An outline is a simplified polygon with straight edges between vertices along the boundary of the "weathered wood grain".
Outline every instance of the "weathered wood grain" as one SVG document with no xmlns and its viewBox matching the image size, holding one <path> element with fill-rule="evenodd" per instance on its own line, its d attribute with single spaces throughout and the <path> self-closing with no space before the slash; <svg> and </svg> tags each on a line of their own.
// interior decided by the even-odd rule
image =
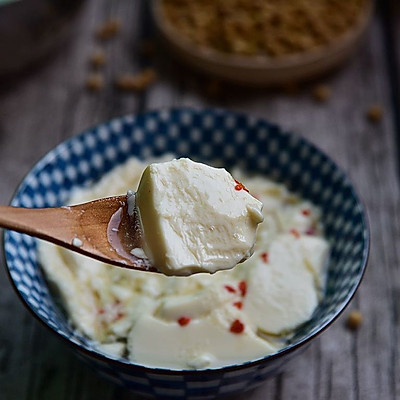
<svg viewBox="0 0 400 400">
<path fill-rule="evenodd" d="M 220 94 L 209 97 L 204 89 L 208 82 L 194 74 L 182 71 L 162 52 L 154 60 L 161 79 L 143 94 L 120 94 L 112 83 L 119 73 L 137 71 L 152 62 L 139 55 L 140 41 L 151 33 L 144 1 L 120 0 L 116 1 L 92 0 L 87 2 L 76 25 L 76 34 L 69 44 L 52 60 L 12 86 L 0 91 L 0 165 L 4 172 L 0 181 L 0 202 L 7 202 L 19 181 L 37 159 L 62 140 L 92 125 L 119 115 L 170 106 L 200 106 L 209 105 L 240 110 L 266 118 L 308 138 L 333 157 L 352 179 L 369 213 L 372 236 L 372 246 L 369 267 L 360 289 L 350 308 L 359 308 L 364 315 L 364 324 L 357 333 L 351 332 L 344 328 L 345 315 L 290 364 L 290 368 L 258 389 L 236 399 L 294 399 L 309 400 L 326 399 L 339 400 L 400 399 L 400 245 L 400 197 L 396 148 L 396 98 L 399 88 L 393 86 L 393 62 L 400 67 L 400 60 L 388 58 L 387 51 L 400 42 L 399 14 L 391 13 L 392 43 L 387 43 L 387 11 L 377 15 L 364 43 L 349 65 L 322 81 L 332 88 L 332 97 L 324 104 L 316 103 L 310 94 L 312 85 L 303 88 L 296 95 L 260 90 L 245 90 L 226 85 Z M 0 278 L 0 399 L 48 400 L 58 398 L 67 400 L 112 399 L 124 400 L 135 399 L 134 395 L 103 381 L 78 362 L 62 343 L 36 322 L 21 305 L 1 271 Z M 99 46 L 104 48 L 109 60 L 104 69 L 107 83 L 105 89 L 95 95 L 86 91 L 84 84 L 88 71 L 87 60 L 91 50 Z M 119 36 L 103 45 L 93 39 L 94 27 L 112 15 L 123 20 L 123 28 Z M 384 107 L 384 118 L 379 124 L 372 124 L 364 117 L 367 108 L 376 102 Z"/>
</svg>

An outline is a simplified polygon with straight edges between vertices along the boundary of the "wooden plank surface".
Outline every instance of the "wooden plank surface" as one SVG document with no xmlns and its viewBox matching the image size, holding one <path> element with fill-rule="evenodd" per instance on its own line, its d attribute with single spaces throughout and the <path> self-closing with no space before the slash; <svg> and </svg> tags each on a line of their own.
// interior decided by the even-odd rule
<svg viewBox="0 0 400 400">
<path fill-rule="evenodd" d="M 308 138 L 333 157 L 352 179 L 369 213 L 372 236 L 372 246 L 369 267 L 360 289 L 350 308 L 361 310 L 365 320 L 361 329 L 355 333 L 348 331 L 344 325 L 346 314 L 289 365 L 287 370 L 250 394 L 238 395 L 236 399 L 334 399 L 400 399 L 400 245 L 400 197 L 396 145 L 399 87 L 392 81 L 400 60 L 388 57 L 388 50 L 400 47 L 399 14 L 386 12 L 394 5 L 389 2 L 376 15 L 363 45 L 346 67 L 322 81 L 332 88 L 332 97 L 324 104 L 317 103 L 310 94 L 312 86 L 303 87 L 298 94 L 239 89 L 226 84 L 217 96 L 210 96 L 204 88 L 208 82 L 190 73 L 176 73 L 177 67 L 163 51 L 152 60 L 145 59 L 139 51 L 142 40 L 152 34 L 144 1 L 122 0 L 88 0 L 75 24 L 74 37 L 56 56 L 40 68 L 10 84 L 0 86 L 0 165 L 3 171 L 0 181 L 0 203 L 8 202 L 19 181 L 40 157 L 62 140 L 88 127 L 116 116 L 169 106 L 215 106 L 244 111 L 273 121 Z M 113 399 L 136 399 L 134 395 L 102 380 L 80 363 L 61 342 L 36 322 L 23 307 L 11 288 L 2 268 L 0 278 L 0 399 L 66 400 Z M 89 93 L 84 86 L 88 72 L 87 59 L 92 50 L 99 46 L 92 36 L 97 25 L 111 16 L 120 18 L 123 28 L 120 35 L 103 46 L 109 60 L 104 70 L 107 84 L 98 94 Z M 119 73 L 138 71 L 149 64 L 157 67 L 160 79 L 143 94 L 120 94 L 111 83 Z M 377 102 L 384 108 L 384 118 L 379 124 L 371 124 L 365 117 L 366 109 Z M 389 17 L 392 28 L 389 44 L 386 29 Z"/>
</svg>

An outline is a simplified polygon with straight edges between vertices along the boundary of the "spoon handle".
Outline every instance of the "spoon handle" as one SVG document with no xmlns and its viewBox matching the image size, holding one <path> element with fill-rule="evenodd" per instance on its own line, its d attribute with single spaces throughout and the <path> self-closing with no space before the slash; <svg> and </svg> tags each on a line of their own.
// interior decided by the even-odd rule
<svg viewBox="0 0 400 400">
<path fill-rule="evenodd" d="M 66 247 L 70 247 L 74 238 L 81 230 L 79 222 L 79 214 L 71 207 L 50 208 L 34 209 L 0 205 L 0 227 L 24 233 Z"/>
</svg>

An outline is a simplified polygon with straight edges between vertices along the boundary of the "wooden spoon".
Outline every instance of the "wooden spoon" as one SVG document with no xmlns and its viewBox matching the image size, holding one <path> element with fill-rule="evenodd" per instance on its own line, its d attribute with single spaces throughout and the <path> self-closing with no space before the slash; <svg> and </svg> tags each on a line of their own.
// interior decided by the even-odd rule
<svg viewBox="0 0 400 400">
<path fill-rule="evenodd" d="M 106 263 L 127 268 L 145 271 L 157 271 L 147 258 L 141 256 L 142 240 L 138 216 L 135 210 L 130 216 L 128 212 L 127 195 L 96 200 L 91 202 L 73 206 L 65 206 L 57 208 L 41 208 L 35 209 L 6 206 L 0 206 L 0 227 L 20 232 L 45 240 Z"/>
</svg>

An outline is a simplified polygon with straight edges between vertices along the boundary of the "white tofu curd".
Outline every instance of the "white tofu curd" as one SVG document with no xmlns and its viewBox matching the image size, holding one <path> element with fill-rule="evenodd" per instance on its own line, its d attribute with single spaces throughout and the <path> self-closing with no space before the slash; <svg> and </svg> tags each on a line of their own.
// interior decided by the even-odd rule
<svg viewBox="0 0 400 400">
<path fill-rule="evenodd" d="M 171 277 L 158 273 L 143 272 L 114 267 L 45 242 L 38 243 L 39 259 L 48 278 L 57 288 L 70 319 L 74 326 L 97 344 L 99 352 L 116 357 L 125 357 L 136 364 L 173 369 L 204 369 L 239 363 L 263 357 L 283 347 L 295 328 L 309 319 L 317 307 L 325 286 L 325 272 L 330 247 L 323 235 L 319 208 L 291 193 L 282 185 L 274 183 L 262 176 L 248 176 L 240 171 L 233 171 L 233 175 L 242 182 L 263 205 L 262 213 L 265 220 L 258 225 L 253 256 L 232 269 L 186 277 Z M 181 266 L 206 265 L 216 262 L 217 266 L 238 263 L 251 247 L 256 224 L 261 218 L 258 212 L 260 204 L 243 189 L 236 190 L 230 176 L 217 170 L 222 176 L 209 181 L 203 169 L 197 170 L 207 188 L 207 195 L 191 190 L 179 189 L 175 198 L 169 184 L 188 186 L 191 172 L 175 167 L 167 172 L 157 176 L 150 182 L 157 192 L 143 197 L 139 196 L 139 201 L 149 201 L 152 210 L 160 205 L 160 215 L 149 215 L 149 221 L 159 226 L 161 235 L 169 235 L 167 239 L 158 239 L 163 249 L 151 248 L 155 258 L 164 253 L 172 267 Z M 137 189 L 145 164 L 135 159 L 129 159 L 126 164 L 116 168 L 91 187 L 76 190 L 69 201 L 72 205 Z M 232 239 L 235 247 L 219 236 L 231 234 L 238 227 L 246 238 Z M 193 229 L 199 237 L 182 238 L 182 229 Z M 206 231 L 207 226 L 216 226 L 216 220 L 221 222 L 216 234 Z M 170 165 L 189 165 L 191 161 L 185 160 Z M 194 246 L 202 247 L 199 251 L 186 252 Z M 180 244 L 176 247 L 169 242 L 172 237 Z M 195 203 L 198 199 L 204 207 L 197 209 Z M 175 221 L 172 216 L 173 212 L 179 215 Z M 169 178 L 163 182 L 160 175 Z M 240 205 L 236 208 L 237 197 Z"/>
<path fill-rule="evenodd" d="M 304 247 L 308 248 L 308 237 L 297 238 L 290 234 L 283 234 L 271 243 L 268 254 L 268 258 L 264 259 L 262 253 L 258 253 L 247 263 L 252 264 L 251 273 L 248 280 L 248 294 L 244 300 L 243 310 L 247 315 L 251 323 L 258 329 L 268 334 L 277 335 L 291 330 L 303 322 L 310 318 L 318 303 L 318 292 L 315 288 L 315 280 L 312 260 L 304 257 Z M 314 250 L 325 257 L 328 249 L 326 242 L 320 239 L 315 239 L 319 241 L 312 246 L 319 246 Z M 318 263 L 316 268 L 321 268 Z"/>
<path fill-rule="evenodd" d="M 168 321 L 149 315 L 144 316 L 134 325 L 129 338 L 129 346 L 133 361 L 151 366 L 170 368 L 171 366 L 186 368 L 198 368 L 217 367 L 235 363 L 239 360 L 243 361 L 256 358 L 263 354 L 267 354 L 276 351 L 277 347 L 262 339 L 249 328 L 245 328 L 238 334 L 230 332 L 231 320 L 237 317 L 235 312 L 229 308 L 225 307 L 214 311 L 207 315 L 200 318 L 191 319 L 187 324 L 182 326 L 176 321 Z M 148 348 L 150 342 L 153 350 L 149 354 Z"/>
<path fill-rule="evenodd" d="M 263 221 L 262 203 L 249 194 L 245 187 L 237 181 L 223 168 L 216 168 L 184 158 L 168 162 L 151 164 L 144 170 L 136 195 L 136 205 L 139 211 L 144 235 L 144 250 L 154 266 L 166 275 L 188 275 L 198 272 L 215 272 L 219 270 L 228 269 L 245 260 L 252 254 L 256 236 L 257 225 Z"/>
</svg>

